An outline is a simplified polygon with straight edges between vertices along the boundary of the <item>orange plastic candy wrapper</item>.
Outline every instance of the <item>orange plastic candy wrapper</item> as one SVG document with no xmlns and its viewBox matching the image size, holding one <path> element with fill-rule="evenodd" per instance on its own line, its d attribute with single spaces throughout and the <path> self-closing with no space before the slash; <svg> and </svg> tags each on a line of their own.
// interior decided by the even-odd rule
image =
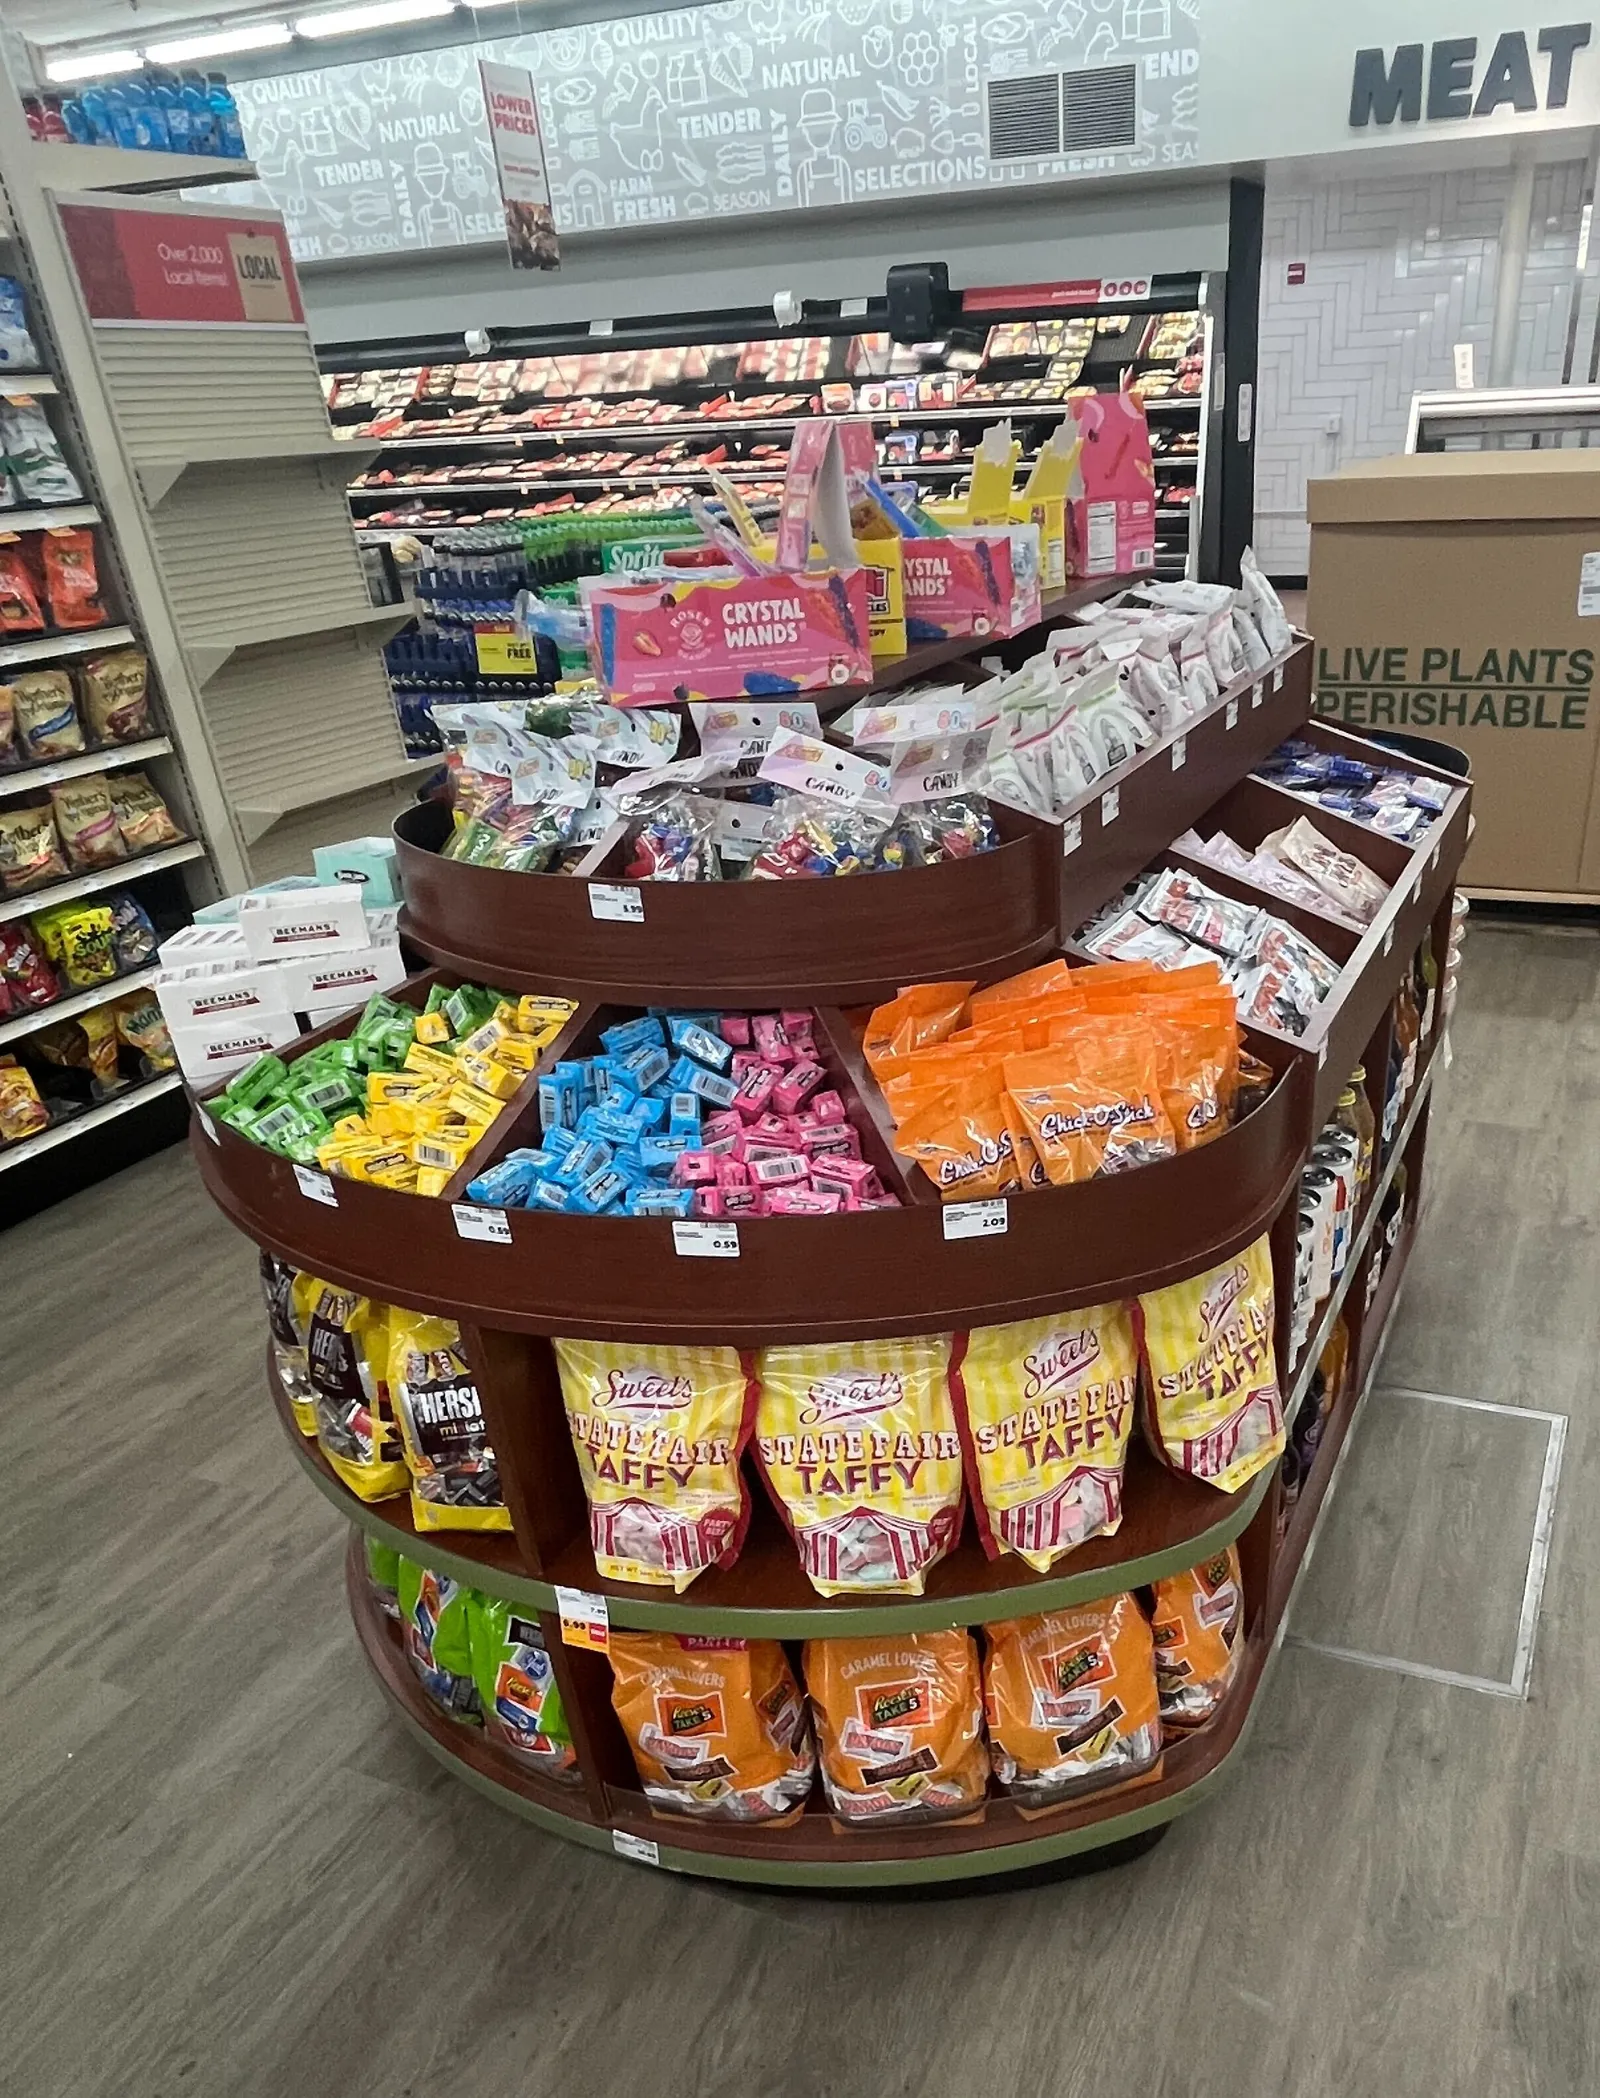
<svg viewBox="0 0 1600 2098">
<path fill-rule="evenodd" d="M 630 1344 L 556 1339 L 555 1345 L 567 1418 L 590 1507 L 591 1540 L 598 1571 L 607 1578 L 685 1589 L 706 1566 L 733 1564 L 748 1524 L 749 1503 L 738 1460 L 753 1423 L 754 1392 L 736 1350 L 714 1347 L 637 1347 Z"/>
<path fill-rule="evenodd" d="M 921 1634 L 808 1641 L 803 1650 L 803 1670 L 814 1713 L 826 1793 L 831 1810 L 841 1821 L 857 1824 L 948 1818 L 973 1811 L 985 1799 L 989 1762 L 983 1741 L 979 1661 L 970 1633 L 957 1629 Z"/>
<path fill-rule="evenodd" d="M 1157 1076 L 1155 1041 L 1149 1025 L 1134 1015 L 1086 1021 L 1055 1046 L 1005 1060 L 1004 1080 L 1050 1182 L 1062 1186 L 1175 1155 L 1177 1145 L 1162 1102 Z"/>
<path fill-rule="evenodd" d="M 899 1124 L 895 1141 L 898 1151 L 919 1163 L 945 1199 L 973 1200 L 995 1195 L 1019 1183 L 1020 1175 L 1004 1100 L 1004 1083 L 998 1070 L 977 1069 L 920 1102 L 913 1102 Z"/>
<path fill-rule="evenodd" d="M 1234 1258 L 1179 1284 L 1139 1296 L 1139 1336 L 1149 1382 L 1151 1443 L 1174 1469 L 1206 1481 L 1226 1493 L 1235 1492 L 1282 1453 L 1286 1440 L 1273 1341 L 1273 1290 L 1269 1243 L 1264 1235 Z"/>
<path fill-rule="evenodd" d="M 796 1810 L 810 1790 L 816 1763 L 803 1698 L 779 1642 L 612 1631 L 608 1649 L 614 1677 L 612 1702 L 628 1738 L 647 1798 L 656 1809 L 710 1819 L 756 1822 L 779 1818 Z"/>
<path fill-rule="evenodd" d="M 1124 1458 L 1135 1413 L 1138 1359 L 1128 1307 L 1114 1303 L 974 1331 L 958 1340 L 951 1384 L 971 1478 L 972 1497 L 984 1548 L 990 1559 L 1012 1552 L 1040 1574 L 1089 1537 L 1114 1534 L 1121 1522 Z"/>
<path fill-rule="evenodd" d="M 1225 1697 L 1237 1674 L 1242 1650 L 1243 1597 L 1237 1548 L 1233 1545 L 1184 1573 L 1153 1583 L 1154 1609 L 1152 1626 L 1157 1684 L 1163 1722 L 1170 1727 L 1193 1727 L 1209 1719 Z"/>
<path fill-rule="evenodd" d="M 900 991 L 895 999 L 873 1011 L 862 1046 L 867 1062 L 876 1075 L 881 1068 L 924 1047 L 941 1041 L 959 1025 L 967 998 L 973 987 L 971 981 L 915 985 Z"/>
<path fill-rule="evenodd" d="M 960 1533 L 963 1499 L 962 1453 L 949 1386 L 950 1340 L 939 1335 L 889 1341 L 768 1348 L 759 1356 L 755 1447 L 759 1468 L 795 1540 L 802 1565 L 817 1593 L 922 1593 L 926 1571 L 949 1551 Z"/>
<path fill-rule="evenodd" d="M 1132 1595 L 1122 1594 L 1057 1612 L 991 1625 L 987 1630 L 984 1695 L 994 1775 L 1005 1790 L 1028 1806 L 1041 1807 L 1140 1775 L 1155 1766 L 1163 1746 L 1151 1632 Z"/>
</svg>

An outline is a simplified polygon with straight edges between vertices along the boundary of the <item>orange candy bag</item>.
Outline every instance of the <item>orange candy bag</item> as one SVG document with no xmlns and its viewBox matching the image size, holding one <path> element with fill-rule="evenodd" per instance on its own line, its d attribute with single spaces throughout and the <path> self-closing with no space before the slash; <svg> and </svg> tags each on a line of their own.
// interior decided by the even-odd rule
<svg viewBox="0 0 1600 2098">
<path fill-rule="evenodd" d="M 1012 1552 L 1040 1574 L 1090 1537 L 1114 1534 L 1121 1522 L 1124 1459 L 1135 1412 L 1138 1362 L 1129 1308 L 1115 1303 L 975 1330 L 957 1340 L 952 1389 L 970 1473 L 973 1503 L 985 1552 L 992 1559 Z"/>
<path fill-rule="evenodd" d="M 989 1763 L 983 1742 L 979 1662 L 972 1636 L 962 1628 L 922 1634 L 807 1641 L 803 1650 L 803 1669 L 815 1719 L 826 1794 L 833 1813 L 843 1822 L 862 1824 L 945 1818 L 970 1812 L 984 1801 Z"/>
<path fill-rule="evenodd" d="M 801 1693 L 779 1642 L 612 1631 L 608 1650 L 613 1672 L 612 1702 L 627 1736 L 650 1805 L 672 1813 L 754 1823 L 787 1815 L 804 1801 L 813 1780 L 815 1757 Z"/>
<path fill-rule="evenodd" d="M 960 1025 L 972 981 L 914 985 L 901 990 L 893 1000 L 875 1009 L 868 1018 L 862 1046 L 868 1066 L 878 1075 L 880 1067 L 944 1039 Z"/>
<path fill-rule="evenodd" d="M 795 1540 L 803 1569 L 818 1593 L 922 1593 L 926 1572 L 953 1547 L 961 1528 L 964 1480 L 961 1448 L 948 1381 L 951 1342 L 946 1336 L 924 1336 L 899 1340 L 768 1348 L 759 1356 L 755 1447 L 759 1468 Z"/>
<path fill-rule="evenodd" d="M 1079 1028 L 1068 1025 L 1056 1045 L 1004 1060 L 1003 1079 L 1050 1182 L 1061 1186 L 1173 1156 L 1177 1146 L 1160 1097 L 1153 1030 L 1138 1016 L 1099 1016 Z"/>
<path fill-rule="evenodd" d="M 1191 1727 L 1205 1723 L 1222 1702 L 1238 1671 L 1242 1651 L 1243 1603 L 1240 1567 L 1236 1547 L 1230 1544 L 1224 1551 L 1181 1574 L 1153 1583 L 1154 1608 L 1152 1628 L 1161 1716 L 1167 1727 Z"/>
<path fill-rule="evenodd" d="M 998 1069 L 980 1067 L 909 1104 L 896 1130 L 895 1150 L 919 1164 L 946 1200 L 973 1200 L 995 1195 L 1019 1183 L 1020 1176 L 1006 1114 L 1003 1079 Z"/>
<path fill-rule="evenodd" d="M 1140 1775 L 1157 1764 L 1163 1743 L 1150 1629 L 1133 1596 L 1122 1594 L 1060 1611 L 988 1626 L 983 1695 L 994 1774 L 1003 1788 L 1028 1806 L 1042 1807 Z"/>
<path fill-rule="evenodd" d="M 1262 1236 L 1234 1258 L 1188 1280 L 1139 1297 L 1137 1318 L 1140 1342 L 1148 1377 L 1151 1443 L 1173 1468 L 1232 1494 L 1281 1454 L 1286 1440 L 1273 1341 L 1273 1282 L 1268 1238 Z"/>
</svg>

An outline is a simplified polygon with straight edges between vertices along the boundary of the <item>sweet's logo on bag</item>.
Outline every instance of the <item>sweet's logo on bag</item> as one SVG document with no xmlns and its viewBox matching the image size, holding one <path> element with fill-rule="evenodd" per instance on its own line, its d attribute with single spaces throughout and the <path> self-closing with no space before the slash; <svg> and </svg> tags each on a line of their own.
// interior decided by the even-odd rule
<svg viewBox="0 0 1600 2098">
<path fill-rule="evenodd" d="M 1030 1351 L 1022 1360 L 1026 1374 L 1025 1397 L 1032 1399 L 1048 1391 L 1066 1386 L 1080 1378 L 1101 1354 L 1098 1334 L 1090 1329 L 1078 1328 L 1066 1333 L 1055 1335 L 1044 1347 Z"/>
<path fill-rule="evenodd" d="M 607 1372 L 607 1405 L 609 1409 L 637 1415 L 650 1416 L 671 1412 L 688 1405 L 693 1397 L 692 1381 L 686 1376 L 671 1376 L 639 1366 Z"/>
<path fill-rule="evenodd" d="M 826 1375 L 810 1383 L 797 1418 L 802 1426 L 815 1426 L 874 1415 L 902 1404 L 906 1395 L 903 1379 L 896 1371 L 873 1372 L 841 1372 Z"/>
<path fill-rule="evenodd" d="M 1203 1334 L 1208 1337 L 1214 1334 L 1233 1307 L 1248 1288 L 1249 1276 L 1247 1266 L 1240 1261 L 1222 1275 L 1202 1297 L 1199 1305 Z"/>
</svg>

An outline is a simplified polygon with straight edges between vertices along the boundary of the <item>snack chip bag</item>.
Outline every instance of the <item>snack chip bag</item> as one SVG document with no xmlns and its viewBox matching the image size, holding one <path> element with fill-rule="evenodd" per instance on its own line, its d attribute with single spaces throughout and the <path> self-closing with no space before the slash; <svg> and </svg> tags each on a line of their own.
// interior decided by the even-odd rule
<svg viewBox="0 0 1600 2098">
<path fill-rule="evenodd" d="M 1029 1807 L 1043 1807 L 1143 1774 L 1158 1762 L 1163 1742 L 1150 1629 L 1132 1594 L 1120 1594 L 1067 1609 L 987 1626 L 983 1693 L 994 1774 L 1004 1789 Z"/>
<path fill-rule="evenodd" d="M 576 1758 L 551 1658 L 539 1622 L 506 1600 L 474 1591 L 469 1596 L 467 1615 L 472 1673 L 482 1709 L 486 1734 L 521 1763 L 545 1776 L 570 1781 L 578 1779 Z"/>
<path fill-rule="evenodd" d="M 605 1578 L 685 1589 L 706 1566 L 733 1564 L 748 1526 L 749 1502 L 739 1460 L 753 1423 L 755 1392 L 736 1350 L 718 1347 L 637 1347 L 630 1344 L 556 1339 L 555 1344 L 566 1412 L 590 1508 L 591 1540 L 598 1570 Z"/>
<path fill-rule="evenodd" d="M 1232 1494 L 1282 1453 L 1286 1439 L 1274 1354 L 1272 1272 L 1268 1239 L 1264 1235 L 1235 1257 L 1195 1277 L 1139 1297 L 1138 1329 L 1148 1380 L 1151 1442 L 1174 1469 L 1205 1481 Z"/>
<path fill-rule="evenodd" d="M 963 1484 L 961 1449 L 949 1387 L 950 1339 L 943 1335 L 898 1340 L 767 1348 L 757 1360 L 756 1454 L 763 1477 L 796 1541 L 802 1566 L 817 1593 L 922 1593 L 926 1572 L 955 1545 L 961 1527 Z"/>
<path fill-rule="evenodd" d="M 0 1143 L 13 1143 L 39 1133 L 50 1126 L 50 1112 L 41 1099 L 31 1076 L 8 1056 L 0 1059 Z"/>
<path fill-rule="evenodd" d="M 94 539 L 88 529 L 62 527 L 47 529 L 41 536 L 41 549 L 49 611 L 53 625 L 60 629 L 83 629 L 107 625 L 108 614 L 100 601 Z"/>
<path fill-rule="evenodd" d="M 58 966 L 70 990 L 82 990 L 113 979 L 119 971 L 114 941 L 114 913 L 110 906 L 85 900 L 49 906 L 33 915 L 32 926 L 50 959 Z"/>
<path fill-rule="evenodd" d="M 863 1055 L 876 1076 L 882 1067 L 949 1036 L 958 1026 L 972 982 L 950 982 L 913 985 L 900 991 L 895 999 L 875 1009 L 869 1017 L 863 1041 Z"/>
<path fill-rule="evenodd" d="M 1220 1705 L 1238 1673 L 1242 1651 L 1243 1605 L 1240 1565 L 1236 1547 L 1230 1543 L 1224 1551 L 1181 1574 L 1154 1583 L 1152 1631 L 1161 1716 L 1167 1727 L 1191 1727 L 1205 1723 Z"/>
<path fill-rule="evenodd" d="M 355 1293 L 324 1281 L 311 1293 L 308 1332 L 308 1375 L 313 1388 L 317 1441 L 324 1457 L 343 1482 L 364 1501 L 374 1502 L 408 1490 L 409 1476 L 397 1430 L 390 1415 L 386 1388 L 380 1372 L 385 1360 L 385 1311 Z"/>
<path fill-rule="evenodd" d="M 926 1633 L 806 1641 L 803 1651 L 803 1670 L 815 1720 L 826 1795 L 832 1812 L 843 1822 L 861 1824 L 940 1819 L 966 1814 L 981 1806 L 987 1792 L 988 1758 L 983 1741 L 979 1659 L 971 1634 L 960 1628 Z"/>
<path fill-rule="evenodd" d="M 1136 1407 L 1138 1360 L 1129 1310 L 1118 1302 L 973 1331 L 957 1338 L 951 1383 L 969 1471 L 980 1537 L 990 1559 L 1011 1552 L 1040 1574 L 1089 1537 L 1114 1534 L 1121 1524 L 1124 1459 Z"/>
<path fill-rule="evenodd" d="M 478 1695 L 472 1674 L 468 1609 L 473 1591 L 452 1578 L 401 1555 L 398 1564 L 397 1597 L 405 1652 L 428 1697 L 451 1717 L 473 1725 L 482 1721 Z"/>
<path fill-rule="evenodd" d="M 297 1427 L 310 1439 L 317 1433 L 314 1394 L 309 1375 L 307 1351 L 311 1295 L 321 1286 L 263 1249 L 260 1253 L 259 1272 L 268 1317 L 273 1365 L 289 1401 Z"/>
<path fill-rule="evenodd" d="M 412 1523 L 419 1534 L 444 1529 L 503 1530 L 511 1528 L 510 1513 L 502 1501 L 498 1467 L 484 1420 L 479 1392 L 464 1354 L 459 1329 L 453 1321 L 395 1307 L 388 1316 L 387 1385 L 411 1478 Z"/>
<path fill-rule="evenodd" d="M 177 1058 L 166 1023 L 156 999 L 148 992 L 134 992 L 105 1008 L 114 1021 L 118 1039 L 138 1054 L 146 1075 L 156 1075 L 176 1069 Z"/>
<path fill-rule="evenodd" d="M 655 1809 L 713 1819 L 758 1823 L 795 1812 L 809 1792 L 816 1763 L 803 1699 L 779 1642 L 611 1631 L 609 1649 L 614 1678 L 613 1705 L 627 1735 L 647 1798 Z"/>
</svg>

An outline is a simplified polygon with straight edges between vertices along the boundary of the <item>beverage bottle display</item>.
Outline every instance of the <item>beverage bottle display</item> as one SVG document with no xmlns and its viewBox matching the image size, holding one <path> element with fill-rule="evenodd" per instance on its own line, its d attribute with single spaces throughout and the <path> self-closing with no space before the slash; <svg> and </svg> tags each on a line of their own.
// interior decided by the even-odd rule
<svg viewBox="0 0 1600 2098">
<path fill-rule="evenodd" d="M 45 140 L 61 142 L 75 139 L 78 135 L 71 127 L 66 112 L 67 97 L 58 92 L 44 94 L 41 99 L 43 130 L 41 135 Z M 86 138 L 88 128 L 80 109 L 76 115 Z M 76 97 L 70 99 L 76 104 Z"/>
<path fill-rule="evenodd" d="M 1412 979 L 1409 972 L 1401 980 L 1395 1008 L 1395 1032 L 1401 1043 L 1403 1059 L 1400 1093 L 1401 1103 L 1408 1099 L 1415 1081 L 1420 1043 L 1420 1009 L 1414 991 Z"/>
<path fill-rule="evenodd" d="M 94 84 L 84 90 L 78 99 L 83 117 L 88 127 L 88 142 L 108 145 L 117 143 L 113 127 L 112 114 L 106 91 L 101 85 Z"/>
<path fill-rule="evenodd" d="M 207 98 L 214 116 L 217 134 L 216 150 L 224 157 L 247 158 L 241 123 L 236 102 L 223 73 L 212 72 L 207 75 Z"/>
<path fill-rule="evenodd" d="M 150 94 L 166 118 L 169 136 L 169 149 L 178 152 L 190 152 L 191 123 L 189 110 L 182 97 L 175 76 L 168 69 L 156 68 L 150 73 Z"/>
<path fill-rule="evenodd" d="M 46 136 L 43 106 L 37 95 L 23 95 L 22 102 L 24 115 L 30 137 L 37 140 L 43 140 Z"/>
<path fill-rule="evenodd" d="M 1358 1064 L 1351 1073 L 1351 1084 L 1341 1096 L 1334 1119 L 1340 1126 L 1355 1133 L 1360 1145 L 1357 1193 L 1358 1208 L 1363 1204 L 1372 1178 L 1376 1145 L 1376 1122 L 1366 1090 L 1366 1074 L 1364 1066 Z"/>
<path fill-rule="evenodd" d="M 150 145 L 153 150 L 171 151 L 170 128 L 166 109 L 155 93 L 155 70 L 147 65 L 139 80 L 142 113 L 150 135 Z"/>
<path fill-rule="evenodd" d="M 186 68 L 181 77 L 181 95 L 190 120 L 188 149 L 191 153 L 219 157 L 219 150 L 216 135 L 216 118 L 208 98 L 204 80 L 198 71 Z"/>
</svg>

